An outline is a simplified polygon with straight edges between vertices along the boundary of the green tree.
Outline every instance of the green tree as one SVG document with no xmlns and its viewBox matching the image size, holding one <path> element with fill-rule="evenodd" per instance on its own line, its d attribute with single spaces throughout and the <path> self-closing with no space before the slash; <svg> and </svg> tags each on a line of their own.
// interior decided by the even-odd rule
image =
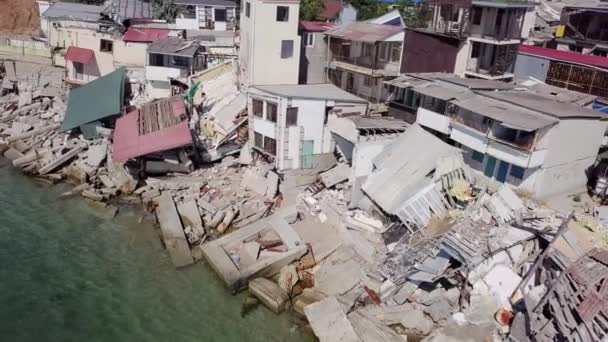
<svg viewBox="0 0 608 342">
<path fill-rule="evenodd" d="M 300 20 L 316 20 L 324 8 L 323 0 L 302 0 L 300 3 Z"/>
<path fill-rule="evenodd" d="M 376 0 L 348 0 L 347 2 L 354 6 L 358 11 L 358 20 L 367 20 L 375 18 L 385 14 L 389 11 L 387 4 L 380 2 Z"/>
<path fill-rule="evenodd" d="M 400 0 L 398 4 L 401 15 L 407 27 L 418 28 L 425 26 L 425 12 L 423 6 L 415 3 L 415 1 L 411 0 Z"/>
<path fill-rule="evenodd" d="M 178 14 L 178 8 L 174 2 L 174 0 L 154 0 L 153 7 L 154 17 L 158 19 L 166 20 L 168 22 L 174 22 Z"/>
</svg>

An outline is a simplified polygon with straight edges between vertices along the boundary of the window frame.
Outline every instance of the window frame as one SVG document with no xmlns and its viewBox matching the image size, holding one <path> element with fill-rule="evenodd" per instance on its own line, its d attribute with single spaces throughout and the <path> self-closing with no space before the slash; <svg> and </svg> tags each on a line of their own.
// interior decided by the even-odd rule
<svg viewBox="0 0 608 342">
<path fill-rule="evenodd" d="M 275 18 L 276 22 L 288 22 L 289 20 L 289 6 L 284 6 L 278 5 L 276 8 L 276 13 Z M 280 11 L 283 10 L 284 12 L 282 16 L 279 14 L 281 14 Z"/>
<path fill-rule="evenodd" d="M 483 163 L 485 159 L 485 154 L 482 153 L 475 150 L 474 149 L 471 155 L 471 159 L 479 163 Z"/>
<path fill-rule="evenodd" d="M 311 32 L 305 32 L 304 35 L 305 47 L 310 48 L 314 47 L 314 43 L 315 39 L 314 34 Z"/>
<path fill-rule="evenodd" d="M 263 136 L 263 150 L 267 153 L 276 156 L 277 152 L 277 150 L 276 139 L 270 138 L 272 137 Z"/>
<path fill-rule="evenodd" d="M 263 147 L 264 137 L 261 133 L 255 132 L 254 133 L 254 146 L 263 150 Z"/>
<path fill-rule="evenodd" d="M 372 87 L 372 77 L 370 76 L 363 76 L 363 86 L 370 88 Z"/>
<path fill-rule="evenodd" d="M 482 18 L 483 14 L 483 8 L 478 6 L 473 6 L 472 11 L 472 20 L 471 18 L 472 25 L 476 25 L 477 26 L 481 25 Z"/>
<path fill-rule="evenodd" d="M 245 16 L 248 18 L 250 18 L 251 10 L 251 6 L 250 2 L 246 2 L 245 7 Z"/>
<path fill-rule="evenodd" d="M 111 40 L 100 38 L 100 46 L 99 48 L 100 52 L 109 53 L 113 53 L 113 41 Z M 109 45 L 109 50 L 108 48 Z"/>
<path fill-rule="evenodd" d="M 266 101 L 266 120 L 276 123 L 277 122 L 278 112 L 278 104 L 273 102 Z M 273 110 L 270 109 L 273 108 Z"/>
<path fill-rule="evenodd" d="M 228 13 L 227 8 L 214 8 L 214 12 L 213 13 L 214 17 L 213 17 L 215 22 L 226 22 L 227 20 L 227 15 Z M 223 10 L 223 20 L 219 20 L 217 19 L 217 15 L 218 11 L 222 12 Z"/>
<path fill-rule="evenodd" d="M 288 107 L 286 111 L 286 127 L 290 127 L 297 126 L 298 124 L 298 107 Z"/>
<path fill-rule="evenodd" d="M 252 114 L 254 117 L 263 118 L 264 114 L 264 101 L 259 99 L 253 98 L 252 99 Z M 259 113 L 257 112 L 256 111 L 256 104 L 259 105 L 259 109 L 260 109 Z"/>
<path fill-rule="evenodd" d="M 294 54 L 294 41 L 292 40 L 281 40 L 281 59 L 288 59 L 293 58 Z M 289 50 L 286 48 L 289 47 Z"/>
<path fill-rule="evenodd" d="M 509 172 L 509 176 L 520 180 L 524 179 L 525 175 L 526 169 L 522 167 L 520 167 L 516 165 L 511 164 L 511 166 Z"/>
</svg>

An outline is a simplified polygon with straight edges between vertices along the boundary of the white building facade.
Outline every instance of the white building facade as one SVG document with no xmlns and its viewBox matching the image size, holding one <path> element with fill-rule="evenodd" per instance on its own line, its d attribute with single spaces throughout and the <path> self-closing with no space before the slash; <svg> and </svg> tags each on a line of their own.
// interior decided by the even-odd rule
<svg viewBox="0 0 608 342">
<path fill-rule="evenodd" d="M 179 12 L 176 18 L 176 29 L 196 30 L 231 31 L 235 29 L 237 24 L 236 9 L 237 5 L 235 1 L 225 0 L 174 0 Z"/>
<path fill-rule="evenodd" d="M 329 114 L 333 112 L 344 112 L 365 113 L 367 106 L 367 102 L 348 93 L 330 84 L 316 84 L 312 85 L 277 85 L 255 86 L 250 87 L 248 91 L 249 135 L 251 144 L 254 150 L 264 155 L 275 163 L 277 170 L 282 170 L 315 168 L 319 156 L 333 153 L 335 146 L 331 133 L 326 126 Z"/>
<path fill-rule="evenodd" d="M 240 33 L 239 70 L 241 83 L 246 86 L 255 85 L 284 84 L 298 84 L 299 76 L 299 67 L 301 39 L 298 35 L 299 1 L 293 0 L 280 0 L 276 1 L 262 0 L 243 0 L 241 4 L 240 23 Z"/>
</svg>

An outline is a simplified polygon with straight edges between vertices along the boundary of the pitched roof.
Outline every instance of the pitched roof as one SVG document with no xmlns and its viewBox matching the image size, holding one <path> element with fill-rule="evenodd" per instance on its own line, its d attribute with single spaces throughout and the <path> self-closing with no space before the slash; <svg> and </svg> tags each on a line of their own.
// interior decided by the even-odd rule
<svg viewBox="0 0 608 342">
<path fill-rule="evenodd" d="M 94 51 L 90 49 L 81 48 L 72 46 L 70 46 L 65 54 L 64 59 L 70 61 L 77 62 L 88 65 L 94 60 Z"/>
<path fill-rule="evenodd" d="M 354 22 L 350 24 L 334 28 L 325 32 L 325 34 L 329 36 L 348 40 L 366 42 L 374 42 L 383 41 L 399 33 L 403 32 L 403 28 L 398 26 L 375 24 L 364 22 Z"/>
<path fill-rule="evenodd" d="M 123 41 L 132 42 L 152 42 L 163 39 L 168 37 L 170 31 L 168 29 L 144 28 L 130 27 L 125 33 L 122 38 Z"/>
<path fill-rule="evenodd" d="M 167 38 L 160 40 L 154 42 L 148 46 L 147 51 L 149 53 L 155 53 L 188 57 L 192 57 L 196 53 L 200 46 L 199 42 L 193 41 L 187 41 L 181 38 L 177 37 L 167 37 Z"/>
<path fill-rule="evenodd" d="M 150 19 L 154 17 L 152 7 L 153 1 L 145 0 L 111 0 L 105 8 L 103 12 L 111 16 L 113 15 L 113 19 L 121 24 L 124 20 L 131 19 Z"/>
<path fill-rule="evenodd" d="M 413 124 L 393 142 L 386 147 L 373 161 L 376 171 L 369 175 L 362 187 L 363 191 L 378 205 L 387 213 L 394 214 L 397 208 L 411 197 L 428 176 L 436 167 L 436 162 L 439 158 L 460 153 L 458 149 L 449 145 L 433 135 L 417 124 Z M 425 153 L 419 153 L 422 146 Z"/>
<path fill-rule="evenodd" d="M 64 120 L 61 126 L 62 130 L 68 130 L 109 117 L 120 114 L 124 100 L 124 82 L 126 70 L 123 66 L 108 75 L 104 76 L 70 91 L 69 98 Z"/>
<path fill-rule="evenodd" d="M 58 2 L 54 2 L 42 15 L 43 17 L 50 18 L 55 18 L 76 20 L 89 21 L 95 21 L 99 20 L 100 16 L 104 9 L 103 6 L 88 5 L 76 3 Z"/>
<path fill-rule="evenodd" d="M 332 23 L 328 23 L 320 21 L 300 21 L 299 23 L 299 27 L 304 30 L 306 31 L 315 32 L 324 32 L 336 26 L 336 25 Z"/>
<path fill-rule="evenodd" d="M 367 103 L 367 101 L 343 90 L 332 84 L 302 84 L 300 85 L 263 85 L 251 86 L 254 88 L 273 95 L 291 98 L 300 98 L 318 100 L 330 100 L 350 102 L 361 103 Z"/>
<path fill-rule="evenodd" d="M 192 144 L 192 136 L 188 124 L 188 120 L 184 117 L 186 113 L 184 101 L 178 96 L 145 104 L 141 109 L 137 109 L 117 119 L 113 136 L 113 156 L 116 160 L 123 161 L 153 153 L 165 151 Z M 146 121 L 161 122 L 165 123 L 164 127 L 150 126 L 146 125 Z M 146 131 L 142 131 L 141 127 L 155 127 Z M 170 103 L 170 106 L 165 106 L 164 103 Z"/>
<path fill-rule="evenodd" d="M 324 9 L 323 7 L 323 9 L 318 16 L 319 19 L 325 19 L 325 20 L 334 18 L 339 14 L 341 10 L 343 5 L 343 1 L 341 0 L 323 0 Z"/>
<path fill-rule="evenodd" d="M 586 55 L 579 53 L 567 51 L 563 51 L 535 46 L 529 45 L 519 45 L 519 53 L 534 56 L 543 57 L 549 59 L 572 63 L 599 67 L 604 68 L 608 68 L 608 58 L 599 56 Z"/>
</svg>

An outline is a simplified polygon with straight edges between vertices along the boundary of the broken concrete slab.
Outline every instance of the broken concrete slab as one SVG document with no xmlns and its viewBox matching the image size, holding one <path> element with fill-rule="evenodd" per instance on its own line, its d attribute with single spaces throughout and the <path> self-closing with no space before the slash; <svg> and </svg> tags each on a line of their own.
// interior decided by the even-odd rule
<svg viewBox="0 0 608 342">
<path fill-rule="evenodd" d="M 265 278 L 257 278 L 249 282 L 249 291 L 274 313 L 278 314 L 284 311 L 286 302 L 289 298 L 288 294 L 275 283 Z"/>
<path fill-rule="evenodd" d="M 12 161 L 13 161 L 24 158 L 26 156 L 15 148 L 8 148 L 4 153 L 4 157 Z"/>
<path fill-rule="evenodd" d="M 198 241 L 205 233 L 203 226 L 203 224 L 198 208 L 194 199 L 190 199 L 182 203 L 177 204 L 177 209 L 182 221 L 183 225 L 186 227 L 190 227 L 196 235 Z"/>
<path fill-rule="evenodd" d="M 344 294 L 356 286 L 361 280 L 362 271 L 360 263 L 344 252 L 339 249 L 321 263 L 319 268 L 315 275 L 315 287 L 320 291 L 328 296 Z"/>
<path fill-rule="evenodd" d="M 340 164 L 335 167 L 323 173 L 319 174 L 321 181 L 326 188 L 330 188 L 336 185 L 345 181 L 350 177 L 351 173 L 351 168 L 346 164 Z"/>
<path fill-rule="evenodd" d="M 356 311 L 349 314 L 347 317 L 358 336 L 361 341 L 366 342 L 403 342 L 404 338 L 388 327 L 382 324 L 376 320 L 364 315 L 360 312 Z"/>
<path fill-rule="evenodd" d="M 362 341 L 358 336 L 339 303 L 335 297 L 328 297 L 316 303 L 308 305 L 304 309 L 307 318 L 312 327 L 315 334 L 321 342 L 358 342 Z"/>
<path fill-rule="evenodd" d="M 216 240 L 207 243 L 202 246 L 203 254 L 206 260 L 231 290 L 236 291 L 246 286 L 250 279 L 257 277 L 267 277 L 278 273 L 283 266 L 287 265 L 296 260 L 306 253 L 307 249 L 303 241 L 300 240 L 294 247 L 289 249 L 285 252 L 271 252 L 263 257 L 261 252 L 256 263 L 246 268 L 238 268 L 227 250 L 231 246 L 238 244 L 244 241 L 254 241 L 262 233 L 270 230 L 279 236 L 290 236 L 293 234 L 287 234 L 279 235 L 272 223 L 271 217 L 263 219 L 241 228 Z M 293 229 L 288 226 L 281 229 Z"/>
<path fill-rule="evenodd" d="M 275 197 L 278 191 L 279 183 L 279 177 L 275 172 L 271 171 L 267 173 L 266 180 L 266 197 L 271 199 Z"/>
<path fill-rule="evenodd" d="M 106 158 L 107 145 L 105 143 L 103 144 L 90 146 L 86 154 L 85 163 L 89 166 L 96 170 L 99 168 L 102 163 Z"/>
<path fill-rule="evenodd" d="M 258 259 L 261 248 L 261 246 L 257 241 L 245 242 L 239 252 L 239 269 L 243 268 L 244 269 L 254 264 Z"/>
<path fill-rule="evenodd" d="M 159 221 L 165 245 L 170 255 L 172 261 L 175 267 L 181 267 L 193 263 L 193 259 L 191 253 L 178 213 L 170 193 L 169 192 L 165 192 L 156 199 L 157 205 L 156 212 L 158 220 Z"/>
<path fill-rule="evenodd" d="M 58 157 L 47 164 L 38 170 L 38 174 L 42 175 L 46 174 L 54 170 L 62 165 L 77 155 L 85 149 L 86 145 L 83 144 L 74 148 Z"/>
<path fill-rule="evenodd" d="M 305 288 L 301 294 L 297 296 L 293 306 L 294 311 L 302 315 L 305 315 L 305 308 L 309 305 L 317 302 L 322 300 L 325 296 L 319 292 L 311 288 Z"/>
</svg>

